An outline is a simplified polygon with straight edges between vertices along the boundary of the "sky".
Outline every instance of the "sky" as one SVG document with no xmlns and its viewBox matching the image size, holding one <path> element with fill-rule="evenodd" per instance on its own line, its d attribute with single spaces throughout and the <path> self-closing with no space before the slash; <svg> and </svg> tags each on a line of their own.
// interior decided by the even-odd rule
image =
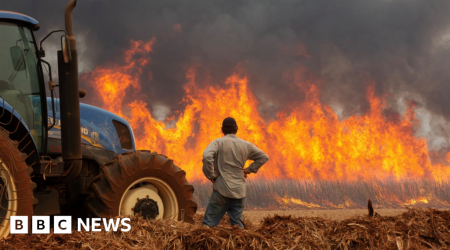
<svg viewBox="0 0 450 250">
<path fill-rule="evenodd" d="M 149 41 L 156 38 L 150 62 L 145 69 L 152 73 L 151 79 L 146 75 L 140 80 L 143 84 L 142 91 L 149 97 L 148 104 L 156 115 L 162 118 L 169 113 L 182 109 L 187 70 L 193 66 L 197 66 L 199 81 L 208 81 L 212 84 L 221 84 L 238 67 L 245 69 L 249 78 L 249 84 L 260 103 L 260 112 L 265 120 L 275 119 L 277 112 L 302 96 L 292 90 L 292 80 L 286 79 L 285 73 L 303 69 L 308 77 L 320 80 L 321 100 L 332 107 L 341 119 L 357 114 L 364 114 L 369 108 L 366 95 L 368 85 L 372 84 L 378 96 L 386 95 L 389 106 L 385 113 L 403 113 L 408 101 L 414 101 L 417 105 L 416 113 L 421 123 L 416 135 L 427 137 L 430 148 L 436 150 L 450 149 L 450 37 L 450 0 L 372 0 L 354 1 L 316 0 L 312 1 L 284 0 L 213 1 L 209 0 L 173 1 L 134 0 L 130 1 L 104 0 L 79 0 L 74 11 L 74 29 L 79 51 L 80 69 L 84 75 L 100 66 L 119 64 L 123 61 L 123 53 L 129 46 L 131 40 Z M 41 28 L 35 35 L 40 39 L 51 31 L 64 28 L 64 10 L 67 0 L 0 0 L 0 9 L 19 12 L 33 17 L 40 22 Z M 46 41 L 47 58 L 56 68 L 56 52 L 59 42 L 56 36 Z M 95 99 L 87 97 L 86 102 L 95 104 Z M 89 89 L 83 81 L 80 86 Z"/>
</svg>

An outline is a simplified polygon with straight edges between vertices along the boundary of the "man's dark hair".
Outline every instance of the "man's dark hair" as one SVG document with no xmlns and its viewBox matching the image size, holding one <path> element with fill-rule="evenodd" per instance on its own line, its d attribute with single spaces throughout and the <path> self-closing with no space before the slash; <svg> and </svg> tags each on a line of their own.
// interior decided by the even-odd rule
<svg viewBox="0 0 450 250">
<path fill-rule="evenodd" d="M 237 123 L 236 123 L 235 119 L 231 117 L 228 117 L 223 120 L 222 129 L 222 133 L 223 131 L 224 135 L 231 134 L 236 134 L 238 129 Z"/>
<path fill-rule="evenodd" d="M 237 132 L 237 128 L 238 130 L 237 126 L 235 127 L 222 127 L 222 131 L 224 135 L 231 134 L 236 134 Z"/>
</svg>

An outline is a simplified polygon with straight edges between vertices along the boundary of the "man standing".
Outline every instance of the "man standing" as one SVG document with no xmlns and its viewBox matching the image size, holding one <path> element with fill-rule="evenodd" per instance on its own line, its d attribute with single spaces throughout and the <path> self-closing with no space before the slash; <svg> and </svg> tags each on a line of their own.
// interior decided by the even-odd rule
<svg viewBox="0 0 450 250">
<path fill-rule="evenodd" d="M 227 212 L 230 218 L 231 226 L 237 225 L 243 229 L 242 218 L 242 213 L 245 206 L 246 188 L 245 179 L 248 174 L 257 172 L 259 168 L 270 159 L 266 154 L 251 143 L 238 138 L 236 135 L 238 127 L 234 118 L 228 117 L 223 120 L 222 131 L 225 136 L 215 140 L 208 145 L 203 154 L 203 171 L 205 175 L 213 184 L 213 192 L 206 209 L 202 224 L 208 226 L 217 226 L 224 215 Z M 248 168 L 244 169 L 245 164 L 247 160 L 254 160 Z"/>
</svg>

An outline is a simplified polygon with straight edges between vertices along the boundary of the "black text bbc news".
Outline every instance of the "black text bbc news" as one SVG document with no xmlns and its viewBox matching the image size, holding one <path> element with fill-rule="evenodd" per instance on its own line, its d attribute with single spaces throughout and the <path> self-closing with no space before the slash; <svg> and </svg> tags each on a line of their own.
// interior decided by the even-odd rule
<svg viewBox="0 0 450 250">
<path fill-rule="evenodd" d="M 116 232 L 119 231 L 126 232 L 131 231 L 130 218 L 112 218 L 108 219 L 104 218 L 88 218 L 84 219 L 78 218 L 76 230 L 81 231 L 90 231 L 94 232 L 107 231 L 112 231 Z M 32 216 L 31 225 L 31 234 L 50 234 L 51 224 L 50 216 Z M 29 221 L 28 216 L 10 216 L 10 234 L 29 234 Z M 53 230 L 54 234 L 71 234 L 72 230 L 72 216 L 53 216 Z"/>
</svg>

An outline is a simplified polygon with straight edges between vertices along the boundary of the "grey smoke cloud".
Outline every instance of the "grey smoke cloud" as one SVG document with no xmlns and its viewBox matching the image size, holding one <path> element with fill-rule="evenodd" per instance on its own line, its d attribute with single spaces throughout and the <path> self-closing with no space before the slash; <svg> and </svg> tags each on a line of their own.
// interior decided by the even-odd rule
<svg viewBox="0 0 450 250">
<path fill-rule="evenodd" d="M 265 119 L 270 119 L 288 103 L 302 98 L 301 94 L 292 90 L 292 80 L 287 80 L 282 76 L 285 72 L 301 67 L 306 68 L 307 76 L 321 80 L 322 100 L 338 110 L 341 117 L 365 112 L 369 107 L 365 97 L 369 80 L 373 80 L 376 94 L 390 93 L 389 103 L 393 110 L 399 111 L 398 100 L 406 95 L 416 98 L 423 117 L 438 117 L 425 127 L 437 131 L 449 131 L 444 128 L 450 118 L 450 69 L 450 1 L 441 0 L 355 1 L 346 0 L 284 1 L 263 0 L 225 1 L 194 0 L 190 1 L 140 1 L 79 0 L 74 13 L 75 32 L 82 36 L 80 47 L 85 47 L 80 56 L 86 73 L 98 66 L 119 63 L 123 60 L 122 53 L 129 45 L 130 39 L 148 41 L 154 37 L 157 41 L 147 70 L 152 72 L 153 78 L 149 80 L 146 74 L 142 77 L 143 92 L 149 97 L 149 105 L 158 104 L 174 110 L 182 109 L 183 86 L 187 69 L 193 65 L 198 65 L 199 82 L 210 78 L 212 84 L 220 84 L 240 64 L 247 70 L 251 86 L 261 104 L 260 111 Z M 34 17 L 40 21 L 42 27 L 37 36 L 41 39 L 49 30 L 63 28 L 63 13 L 66 1 L 42 0 L 1 1 L 0 8 L 24 13 Z M 445 133 L 422 131 L 420 134 L 448 138 Z M 175 33 L 173 28 L 178 23 L 181 27 L 180 32 Z M 439 142 L 440 147 L 448 147 Z M 94 99 L 85 99 L 92 103 Z"/>
</svg>

